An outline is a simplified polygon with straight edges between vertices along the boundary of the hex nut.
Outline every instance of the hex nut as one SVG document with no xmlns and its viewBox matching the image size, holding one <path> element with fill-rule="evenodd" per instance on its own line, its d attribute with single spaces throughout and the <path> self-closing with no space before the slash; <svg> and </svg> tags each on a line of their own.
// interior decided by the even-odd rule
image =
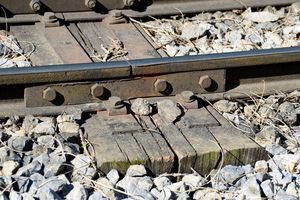
<svg viewBox="0 0 300 200">
<path fill-rule="evenodd" d="M 43 99 L 48 100 L 46 101 L 51 101 L 55 100 L 57 95 L 56 90 L 50 87 L 49 87 L 43 91 Z"/>
<path fill-rule="evenodd" d="M 180 100 L 182 100 L 184 102 L 189 103 L 194 101 L 195 99 L 195 94 L 191 91 L 184 91 L 179 94 Z"/>
<path fill-rule="evenodd" d="M 58 21 L 58 19 L 55 14 L 56 13 L 50 12 L 45 12 L 44 14 L 44 18 L 43 16 L 44 21 L 48 22 L 49 23 L 53 23 L 57 21 Z"/>
<path fill-rule="evenodd" d="M 122 17 L 122 11 L 120 10 L 112 10 L 108 13 L 113 17 L 118 18 Z"/>
<path fill-rule="evenodd" d="M 96 0 L 86 0 L 85 3 L 86 6 L 91 9 L 96 7 Z"/>
<path fill-rule="evenodd" d="M 99 84 L 94 84 L 91 88 L 91 93 L 93 97 L 98 98 L 102 96 L 103 96 L 104 92 L 105 92 L 105 88 Z"/>
<path fill-rule="evenodd" d="M 135 4 L 135 0 L 123 0 L 124 4 L 124 6 L 129 7 L 133 6 Z"/>
<path fill-rule="evenodd" d="M 212 83 L 212 79 L 207 75 L 203 75 L 205 76 L 201 76 L 199 80 L 199 84 L 203 89 L 207 89 L 211 87 Z"/>
<path fill-rule="evenodd" d="M 31 0 L 29 4 L 29 5 L 34 12 L 39 12 L 37 11 L 41 10 L 41 4 L 39 0 Z"/>
<path fill-rule="evenodd" d="M 118 109 L 123 107 L 124 106 L 123 102 L 121 98 L 116 96 L 113 96 L 109 98 L 109 104 L 111 108 Z"/>
<path fill-rule="evenodd" d="M 155 91 L 159 92 L 160 93 L 165 92 L 167 89 L 168 84 L 166 80 L 164 79 L 157 79 L 155 83 L 154 84 Z"/>
</svg>

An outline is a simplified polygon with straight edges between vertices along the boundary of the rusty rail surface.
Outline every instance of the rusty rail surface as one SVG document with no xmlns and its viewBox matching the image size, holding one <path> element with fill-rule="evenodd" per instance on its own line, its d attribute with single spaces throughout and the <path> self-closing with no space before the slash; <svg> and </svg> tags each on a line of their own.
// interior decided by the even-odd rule
<svg viewBox="0 0 300 200">
<path fill-rule="evenodd" d="M 200 95 L 205 96 L 210 99 L 218 99 L 223 98 L 225 93 L 231 93 L 230 98 L 241 96 L 239 92 L 259 92 L 264 91 L 267 95 L 268 89 L 277 90 L 291 90 L 296 89 L 300 79 L 300 70 L 298 66 L 300 62 L 300 47 L 287 48 L 217 54 L 170 58 L 147 59 L 141 60 L 119 61 L 107 63 L 93 63 L 35 67 L 29 68 L 16 68 L 0 70 L 0 85 L 2 104 L 7 109 L 7 102 L 11 102 L 19 100 L 25 108 L 77 105 L 89 103 L 101 103 L 107 100 L 112 96 L 117 96 L 123 99 L 130 99 L 140 97 L 172 96 L 186 90 L 190 90 Z"/>
</svg>

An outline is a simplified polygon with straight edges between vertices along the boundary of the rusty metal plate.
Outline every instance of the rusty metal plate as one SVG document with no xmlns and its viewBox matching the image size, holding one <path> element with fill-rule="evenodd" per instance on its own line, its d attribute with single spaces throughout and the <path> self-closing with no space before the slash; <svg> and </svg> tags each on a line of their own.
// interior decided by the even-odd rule
<svg viewBox="0 0 300 200">
<path fill-rule="evenodd" d="M 95 102 L 99 102 L 102 100 L 106 100 L 111 96 L 118 96 L 123 99 L 127 99 L 139 97 L 144 97 L 163 96 L 174 95 L 186 90 L 190 90 L 196 93 L 220 92 L 225 91 L 225 70 L 212 70 L 208 71 L 200 71 L 180 73 L 148 77 L 138 77 L 130 79 L 126 79 L 115 81 L 87 82 L 88 83 L 71 83 L 47 85 L 34 87 L 25 88 L 25 103 L 26 107 L 32 107 L 60 105 L 68 105 Z M 211 86 L 206 89 L 202 88 L 199 84 L 200 77 L 204 76 L 209 76 L 211 80 Z M 94 97 L 92 94 L 92 87 L 97 83 L 103 87 L 99 98 Z M 162 92 L 158 92 L 157 87 L 154 87 L 158 80 L 164 80 L 166 84 L 166 90 Z M 43 93 L 48 87 L 55 91 L 55 98 L 43 97 Z"/>
<path fill-rule="evenodd" d="M 41 4 L 41 11 L 43 12 L 47 11 L 60 12 L 66 12 L 85 11 L 92 10 L 85 5 L 85 0 L 40 0 Z M 30 5 L 30 0 L 1 0 L 0 5 L 8 10 L 9 12 L 13 14 L 17 14 L 34 13 Z M 122 0 L 97 0 L 97 3 L 95 8 L 94 9 L 101 13 L 107 12 L 108 9 L 122 9 L 124 6 L 124 1 Z"/>
<path fill-rule="evenodd" d="M 282 5 L 287 5 L 295 2 L 299 2 L 299 0 L 239 0 L 241 1 L 233 0 L 188 0 L 184 1 L 174 0 L 136 0 L 135 6 L 132 7 L 132 10 L 125 10 L 124 14 L 128 16 L 135 17 L 144 17 L 149 15 L 153 16 L 162 15 L 171 15 L 185 13 L 193 13 L 206 11 L 225 10 L 239 9 L 243 9 L 247 7 L 263 7 L 269 5 L 277 6 Z M 91 10 L 85 4 L 85 0 L 40 0 L 42 3 L 42 11 L 65 12 L 73 12 L 86 11 Z M 0 3 L 1 6 L 7 9 L 10 13 L 15 14 L 34 13 L 30 6 L 30 0 L 2 0 Z M 123 0 L 97 0 L 97 6 L 93 10 L 96 10 L 97 12 L 104 13 L 108 10 L 115 9 L 122 9 L 125 5 Z"/>
</svg>

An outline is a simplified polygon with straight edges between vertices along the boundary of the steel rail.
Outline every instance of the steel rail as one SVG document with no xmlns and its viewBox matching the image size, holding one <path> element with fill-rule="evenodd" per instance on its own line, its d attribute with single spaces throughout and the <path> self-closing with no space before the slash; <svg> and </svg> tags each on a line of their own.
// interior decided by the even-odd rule
<svg viewBox="0 0 300 200">
<path fill-rule="evenodd" d="M 191 56 L 168 58 L 158 58 L 138 60 L 122 61 L 117 61 L 106 63 L 91 63 L 59 65 L 42 66 L 23 68 L 18 68 L 0 69 L 0 85 L 13 85 L 26 84 L 47 83 L 68 82 L 79 81 L 102 80 L 139 77 L 141 76 L 158 75 L 174 73 L 210 70 L 223 69 L 240 68 L 252 66 L 259 66 L 263 65 L 270 66 L 277 64 L 300 62 L 300 47 L 294 47 L 290 48 L 283 48 L 263 50 L 258 50 L 239 52 L 225 53 Z"/>
</svg>

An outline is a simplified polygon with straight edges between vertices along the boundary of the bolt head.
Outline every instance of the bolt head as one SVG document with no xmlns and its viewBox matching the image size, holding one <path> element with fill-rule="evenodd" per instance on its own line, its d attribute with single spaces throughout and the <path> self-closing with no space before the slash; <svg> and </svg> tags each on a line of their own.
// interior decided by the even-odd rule
<svg viewBox="0 0 300 200">
<path fill-rule="evenodd" d="M 92 8 L 91 9 L 96 7 L 96 0 L 86 0 L 86 2 L 85 3 L 88 8 Z"/>
<path fill-rule="evenodd" d="M 41 8 L 41 4 L 39 0 L 31 0 L 29 4 L 32 10 L 35 12 L 39 11 Z"/>
<path fill-rule="evenodd" d="M 56 15 L 52 12 L 45 12 L 44 14 L 44 18 L 48 20 L 57 20 L 57 19 Z"/>
<path fill-rule="evenodd" d="M 111 10 L 110 13 L 112 17 L 118 17 L 116 18 L 121 17 L 122 17 L 122 11 L 118 10 Z"/>
<path fill-rule="evenodd" d="M 99 84 L 94 84 L 91 88 L 91 92 L 92 96 L 96 98 L 100 97 L 104 94 L 105 90 L 104 87 Z"/>
<path fill-rule="evenodd" d="M 37 12 L 38 11 L 42 8 L 41 7 L 40 3 L 34 3 L 32 6 L 33 11 Z"/>
<path fill-rule="evenodd" d="M 212 83 L 212 79 L 207 75 L 203 76 L 201 76 L 199 80 L 199 84 L 203 89 L 207 89 L 211 87 Z"/>
<path fill-rule="evenodd" d="M 180 96 L 181 100 L 188 103 L 189 102 L 193 102 L 195 99 L 195 94 L 191 91 L 185 91 L 181 92 Z"/>
<path fill-rule="evenodd" d="M 122 99 L 119 97 L 113 96 L 109 98 L 109 103 L 110 107 L 115 108 L 115 109 L 122 108 L 124 105 Z"/>
<path fill-rule="evenodd" d="M 155 91 L 162 93 L 163 92 L 167 90 L 167 88 L 168 84 L 166 80 L 162 79 L 157 79 L 155 83 L 154 84 Z"/>
<path fill-rule="evenodd" d="M 43 99 L 48 100 L 46 101 L 51 101 L 55 100 L 57 93 L 56 95 L 56 90 L 52 88 L 49 87 L 43 91 Z"/>
<path fill-rule="evenodd" d="M 130 7 L 134 5 L 135 4 L 135 0 L 124 0 L 124 5 L 128 7 Z"/>
</svg>

